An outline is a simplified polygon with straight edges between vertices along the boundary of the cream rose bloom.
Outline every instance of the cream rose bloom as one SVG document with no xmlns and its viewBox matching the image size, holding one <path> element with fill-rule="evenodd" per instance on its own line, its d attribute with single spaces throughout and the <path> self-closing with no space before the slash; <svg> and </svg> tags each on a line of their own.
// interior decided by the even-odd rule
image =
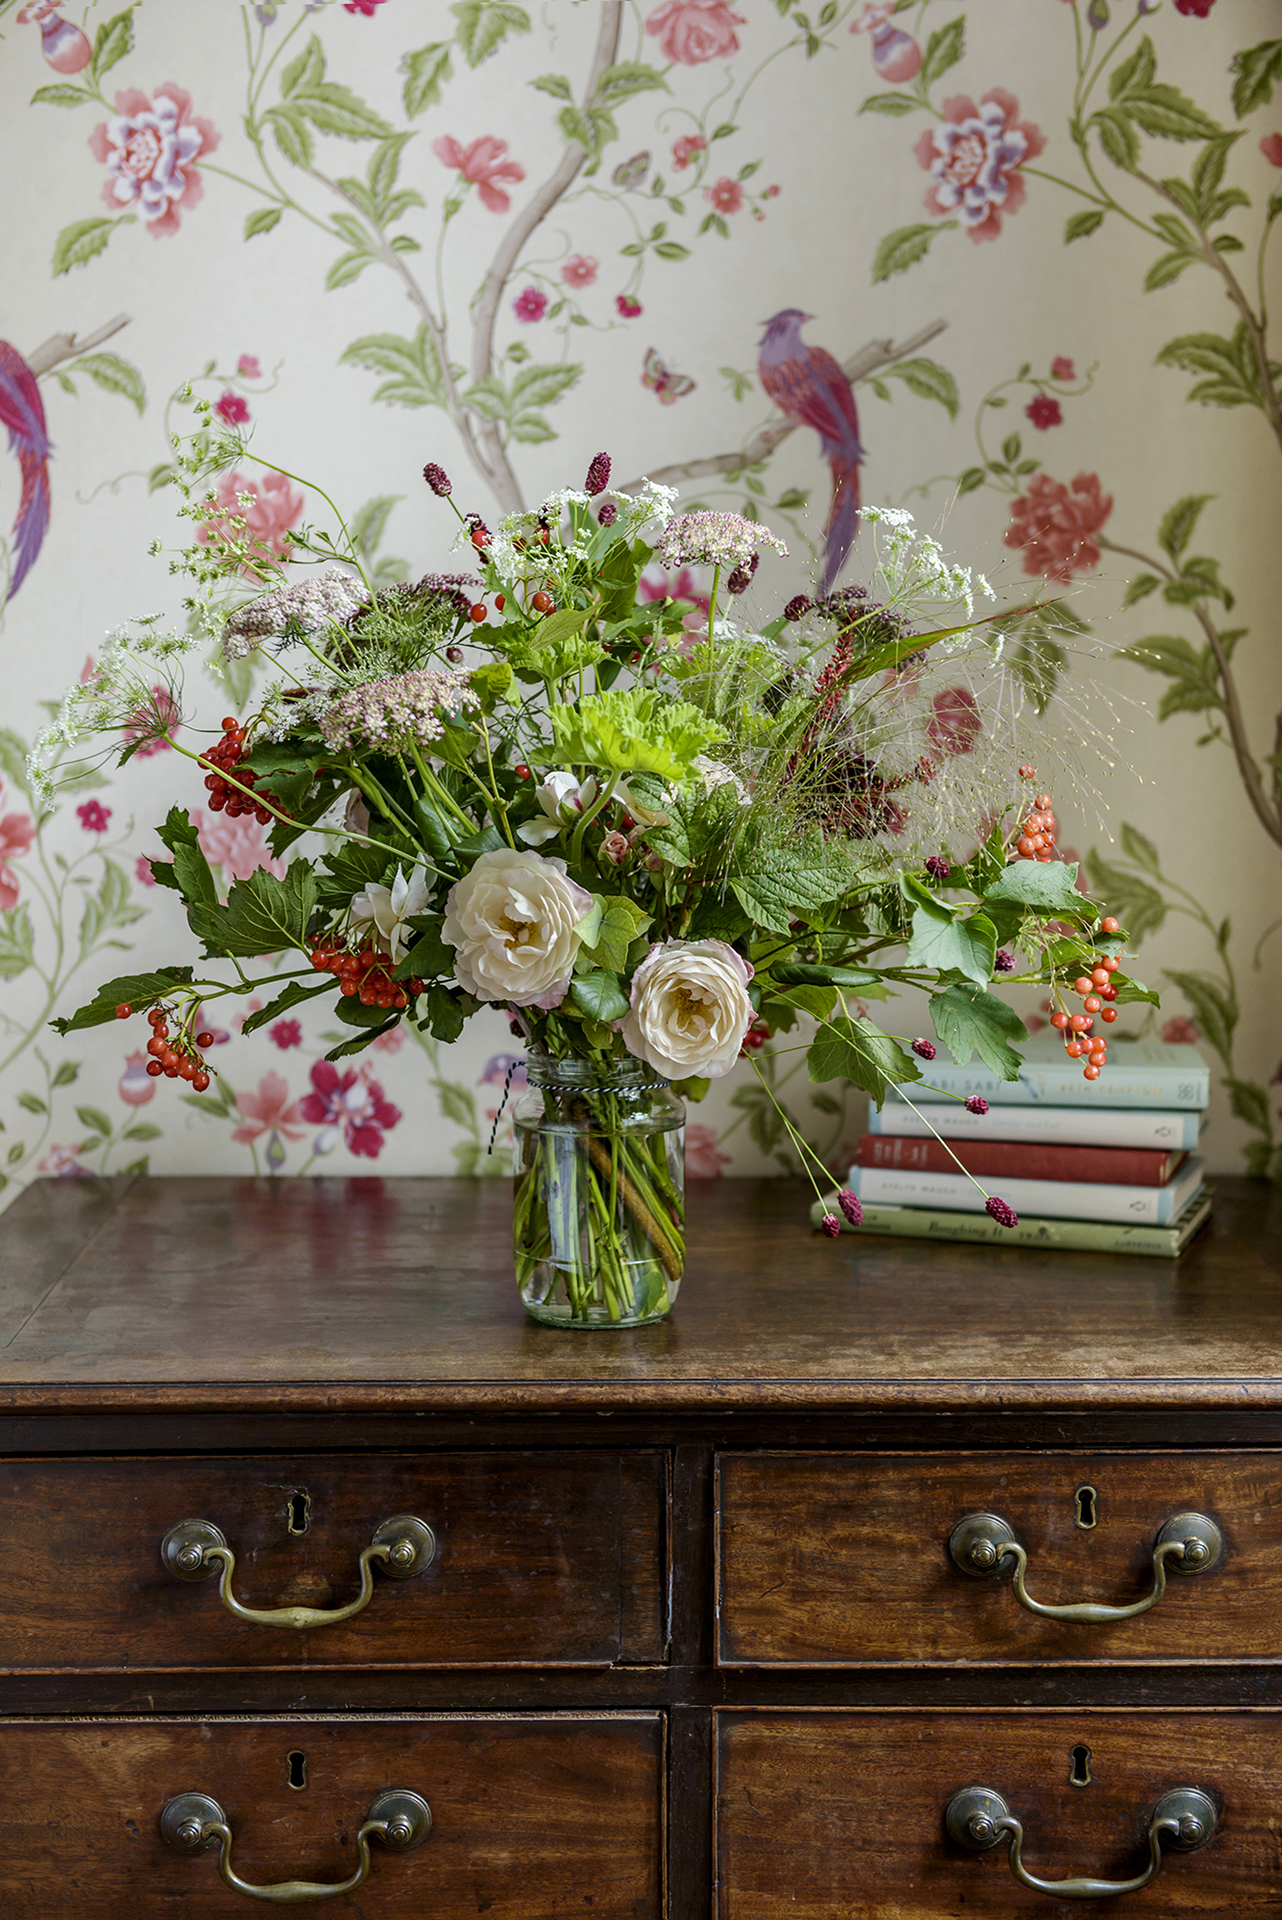
<svg viewBox="0 0 1282 1920">
<path fill-rule="evenodd" d="M 444 940 L 456 948 L 455 974 L 461 985 L 477 998 L 548 1010 L 560 1003 L 568 989 L 581 938 L 574 929 L 592 907 L 592 896 L 567 877 L 566 862 L 557 858 L 505 848 L 480 855 L 469 873 L 455 884 L 448 895 L 442 933 Z"/>
<path fill-rule="evenodd" d="M 634 974 L 631 991 L 631 1009 L 619 1029 L 629 1051 L 669 1078 L 721 1077 L 733 1067 L 755 1013 L 746 990 L 754 969 L 731 946 L 714 938 L 691 942 L 672 941 L 653 947 Z"/>
</svg>

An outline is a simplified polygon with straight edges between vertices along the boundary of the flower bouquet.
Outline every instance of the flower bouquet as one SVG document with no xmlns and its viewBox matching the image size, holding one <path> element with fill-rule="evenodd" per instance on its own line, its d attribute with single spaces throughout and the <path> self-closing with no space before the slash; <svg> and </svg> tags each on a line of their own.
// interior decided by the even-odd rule
<svg viewBox="0 0 1282 1920">
<path fill-rule="evenodd" d="M 872 585 L 794 600 L 760 625 L 739 617 L 763 551 L 783 545 L 759 524 L 728 512 L 676 512 L 672 490 L 610 491 L 607 456 L 593 458 L 585 481 L 491 527 L 456 507 L 447 475 L 431 463 L 424 476 L 471 569 L 380 586 L 336 510 L 338 537 L 303 530 L 282 563 L 200 483 L 218 449 L 190 457 L 189 510 L 202 530 L 184 563 L 204 581 L 224 662 L 291 660 L 265 684 L 250 718 L 227 717 L 214 744 L 191 747 L 175 729 L 190 635 L 118 634 L 33 756 L 36 773 L 93 733 L 116 734 L 121 760 L 162 732 L 203 770 L 209 808 L 259 819 L 285 872 L 255 871 L 221 898 L 185 806 L 157 829 L 172 858 L 152 863 L 155 880 L 179 893 L 207 965 L 176 964 L 106 982 L 60 1031 L 144 1013 L 152 1025 L 147 1072 L 209 1087 L 199 1009 L 221 996 L 275 988 L 244 1032 L 313 1001 L 328 1002 L 351 1035 L 327 1057 L 356 1053 L 403 1019 L 449 1042 L 482 1007 L 501 1006 L 528 1051 L 529 1085 L 516 1108 L 515 1263 L 523 1299 L 534 1318 L 579 1327 L 636 1325 L 668 1311 L 684 1269 L 682 1095 L 698 1098 L 770 1034 L 797 1032 L 814 1082 L 846 1077 L 880 1101 L 889 1083 L 914 1082 L 935 1045 L 881 1031 L 866 1008 L 903 984 L 928 990 L 934 1030 L 960 1060 L 974 1052 L 1013 1079 L 1024 1028 L 991 979 L 1061 983 L 1102 968 L 1106 997 L 1149 997 L 1118 970 L 1122 941 L 1056 858 L 1049 795 L 1007 830 L 1021 788 L 1012 752 L 984 732 L 976 695 L 951 683 L 971 669 L 980 691 L 998 672 L 1004 620 L 974 615 L 974 594 L 992 592 L 893 510 L 865 510 L 874 550 Z M 639 592 L 651 565 L 711 570 L 707 605 Z M 784 1116 L 804 1165 L 816 1160 Z"/>
</svg>

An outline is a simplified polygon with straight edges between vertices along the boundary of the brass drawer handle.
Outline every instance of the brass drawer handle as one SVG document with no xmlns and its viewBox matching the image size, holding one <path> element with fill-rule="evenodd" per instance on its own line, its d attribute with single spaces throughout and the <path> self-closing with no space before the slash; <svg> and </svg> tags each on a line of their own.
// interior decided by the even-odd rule
<svg viewBox="0 0 1282 1920">
<path fill-rule="evenodd" d="M 1007 1521 L 987 1512 L 971 1514 L 958 1523 L 948 1541 L 952 1561 L 964 1573 L 981 1579 L 998 1571 L 1004 1558 L 1015 1561 L 1013 1590 L 1020 1605 L 1041 1618 L 1078 1623 L 1110 1624 L 1141 1615 L 1156 1605 L 1165 1593 L 1167 1570 L 1186 1576 L 1210 1571 L 1222 1557 L 1223 1541 L 1219 1527 L 1205 1514 L 1181 1512 L 1162 1525 L 1153 1548 L 1153 1587 L 1144 1598 L 1127 1606 L 1110 1606 L 1087 1602 L 1055 1606 L 1041 1603 L 1030 1597 L 1025 1582 L 1027 1555 Z"/>
<path fill-rule="evenodd" d="M 236 1874 L 231 1864 L 232 1834 L 225 1815 L 217 1801 L 202 1792 L 183 1793 L 170 1799 L 161 1813 L 160 1826 L 164 1842 L 181 1853 L 193 1854 L 219 1847 L 219 1873 L 229 1888 L 253 1898 L 283 1905 L 331 1898 L 361 1886 L 371 1873 L 370 1839 L 376 1839 L 393 1852 L 409 1852 L 428 1837 L 432 1821 L 429 1805 L 416 1793 L 403 1789 L 390 1789 L 377 1794 L 357 1835 L 359 1863 L 354 1874 L 337 1884 L 295 1880 L 266 1885 L 249 1884 Z"/>
<path fill-rule="evenodd" d="M 390 1578 L 407 1579 L 425 1571 L 436 1553 L 436 1538 L 430 1526 L 412 1516 L 400 1515 L 387 1520 L 376 1529 L 371 1542 L 360 1554 L 361 1589 L 356 1599 L 345 1606 L 328 1610 L 295 1605 L 271 1610 L 250 1609 L 239 1602 L 230 1591 L 236 1564 L 235 1555 L 218 1526 L 203 1520 L 187 1520 L 172 1527 L 161 1542 L 161 1557 L 168 1571 L 181 1581 L 198 1582 L 211 1578 L 222 1564 L 218 1592 L 223 1606 L 239 1620 L 253 1624 L 302 1630 L 334 1625 L 349 1619 L 366 1608 L 374 1591 L 373 1566 L 377 1562 Z"/>
<path fill-rule="evenodd" d="M 958 1791 L 949 1802 L 945 1816 L 948 1833 L 956 1843 L 973 1851 L 986 1851 L 1008 1835 L 1010 1839 L 1009 1865 L 1012 1875 L 1026 1888 L 1062 1900 L 1101 1900 L 1136 1891 L 1148 1886 L 1161 1868 L 1163 1836 L 1173 1850 L 1186 1853 L 1197 1850 L 1213 1836 L 1219 1815 L 1211 1799 L 1198 1788 L 1177 1788 L 1160 1796 L 1148 1825 L 1149 1864 L 1142 1873 L 1126 1881 L 1112 1881 L 1087 1877 L 1053 1881 L 1042 1880 L 1029 1872 L 1022 1863 L 1023 1827 L 1001 1794 L 982 1786 Z"/>
</svg>

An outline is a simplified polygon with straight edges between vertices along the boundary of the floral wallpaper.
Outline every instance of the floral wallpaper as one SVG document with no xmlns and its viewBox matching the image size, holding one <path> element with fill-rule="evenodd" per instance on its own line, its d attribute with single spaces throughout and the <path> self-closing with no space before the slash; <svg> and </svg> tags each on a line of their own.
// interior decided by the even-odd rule
<svg viewBox="0 0 1282 1920">
<path fill-rule="evenodd" d="M 25 770 L 29 744 L 115 627 L 139 616 L 183 624 L 183 587 L 165 561 L 185 542 L 168 479 L 199 399 L 251 434 L 255 463 L 224 478 L 207 526 L 251 495 L 250 526 L 265 550 L 337 501 L 383 583 L 448 565 L 421 468 L 438 461 L 477 511 L 510 511 L 580 477 L 590 454 L 767 522 L 790 547 L 751 588 L 772 611 L 792 592 L 861 578 L 860 505 L 902 504 L 1031 613 L 1011 623 L 995 699 L 1020 690 L 1028 752 L 1054 787 L 1065 849 L 1141 939 L 1145 976 L 1164 988 L 1155 1030 L 1200 1042 L 1217 1068 L 1210 1165 L 1282 1180 L 1282 545 L 1277 538 L 1282 417 L 1276 228 L 1282 211 L 1282 0 L 542 0 L 215 0 L 0 0 L 0 132 L 10 184 L 0 307 L 0 955 L 0 1204 L 34 1176 L 130 1171 L 508 1171 L 507 1098 L 523 1067 L 499 1016 L 450 1047 L 401 1026 L 346 1069 L 322 1058 L 334 1038 L 301 1015 L 249 1033 L 215 1029 L 211 1091 L 178 1096 L 111 1030 L 59 1040 L 48 1026 L 104 977 L 185 951 L 181 913 L 151 880 L 152 822 L 182 804 L 225 884 L 272 862 L 259 822 L 210 812 L 192 764 L 149 738 L 123 767 L 88 771 L 47 808 Z M 689 1170 L 704 1177 L 787 1168 L 783 1131 L 754 1078 L 732 1074 L 690 1118 Z M 756 1034 L 757 1060 L 809 1137 L 839 1170 L 863 1122 L 859 1097 L 810 1092 L 784 1037 Z M 977 749 L 985 690 L 958 684 L 932 699 L 922 749 L 959 762 Z M 251 665 L 191 684 L 173 724 L 211 736 L 249 697 Z M 700 601 L 706 580 L 653 568 L 644 591 Z"/>
</svg>

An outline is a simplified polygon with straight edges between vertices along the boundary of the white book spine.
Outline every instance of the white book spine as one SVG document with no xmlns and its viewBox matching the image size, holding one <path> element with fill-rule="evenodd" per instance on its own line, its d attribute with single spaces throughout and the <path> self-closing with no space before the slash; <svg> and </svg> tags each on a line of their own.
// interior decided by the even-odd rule
<svg viewBox="0 0 1282 1920">
<path fill-rule="evenodd" d="M 1102 1222 L 1167 1226 L 1178 1216 L 1202 1183 L 1202 1161 L 1194 1158 L 1166 1188 L 1148 1188 L 1081 1182 L 1040 1180 L 1000 1177 L 991 1186 L 1017 1213 Z M 914 1170 L 853 1167 L 848 1184 L 860 1199 L 875 1204 L 943 1208 L 969 1212 L 983 1212 L 986 1197 L 964 1174 L 940 1174 Z"/>
<path fill-rule="evenodd" d="M 972 1114 L 959 1102 L 907 1104 L 899 1101 L 869 1112 L 868 1132 L 917 1138 L 938 1135 L 951 1139 L 1005 1140 L 1051 1144 L 1080 1144 L 1104 1147 L 1134 1147 L 1192 1151 L 1197 1146 L 1203 1116 L 1196 1113 L 1139 1109 L 1102 1108 L 1095 1110 L 1046 1106 L 992 1107 L 986 1115 Z"/>
</svg>

